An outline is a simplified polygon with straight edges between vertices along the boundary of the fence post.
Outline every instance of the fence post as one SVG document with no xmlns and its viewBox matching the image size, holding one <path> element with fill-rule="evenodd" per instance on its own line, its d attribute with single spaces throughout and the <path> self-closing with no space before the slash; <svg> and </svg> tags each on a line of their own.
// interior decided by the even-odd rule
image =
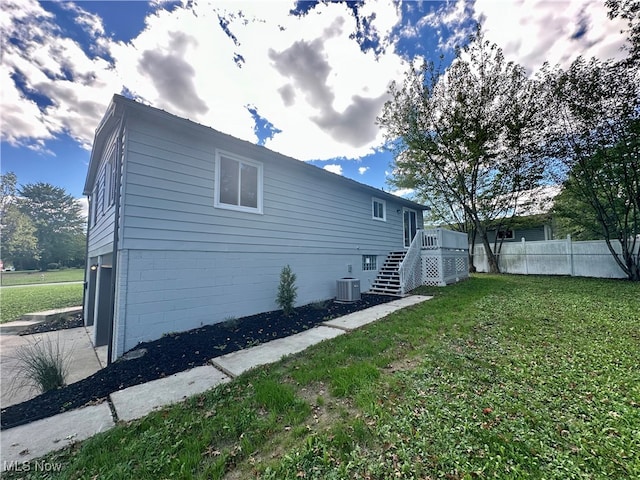
<svg viewBox="0 0 640 480">
<path fill-rule="evenodd" d="M 568 263 L 569 270 L 569 274 L 570 276 L 574 276 L 574 265 L 573 252 L 571 235 L 569 234 L 568 233 L 566 240 L 566 247 Z"/>
<path fill-rule="evenodd" d="M 528 275 L 528 264 L 526 248 L 526 242 L 525 237 L 522 237 L 521 240 L 522 245 L 523 249 L 523 254 L 525 271 L 525 275 Z"/>
</svg>

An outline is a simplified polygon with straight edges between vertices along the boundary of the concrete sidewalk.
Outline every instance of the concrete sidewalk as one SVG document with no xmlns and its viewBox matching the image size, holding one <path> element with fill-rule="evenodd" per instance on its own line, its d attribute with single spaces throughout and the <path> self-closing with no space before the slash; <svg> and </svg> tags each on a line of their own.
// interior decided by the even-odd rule
<svg viewBox="0 0 640 480">
<path fill-rule="evenodd" d="M 97 351 L 102 354 L 104 349 L 94 349 L 88 333 L 85 327 L 75 328 L 22 336 L 5 334 L 0 335 L 0 380 L 2 387 L 0 394 L 0 407 L 4 408 L 28 400 L 37 396 L 38 392 L 20 383 L 18 360 L 17 356 L 19 349 L 26 348 L 40 342 L 46 348 L 48 344 L 60 347 L 63 356 L 68 358 L 68 372 L 67 383 L 73 383 L 89 376 L 105 366 L 99 359 Z"/>
<path fill-rule="evenodd" d="M 210 364 L 175 374 L 169 377 L 134 386 L 112 393 L 106 402 L 65 413 L 0 432 L 0 460 L 3 470 L 13 462 L 25 462 L 112 428 L 119 421 L 130 421 L 144 416 L 156 409 L 178 402 L 227 382 L 236 376 L 261 365 L 276 362 L 282 358 L 302 351 L 310 346 L 336 337 L 380 319 L 400 309 L 426 301 L 433 297 L 414 295 L 379 305 L 335 319 L 301 333 L 212 359 Z"/>
</svg>

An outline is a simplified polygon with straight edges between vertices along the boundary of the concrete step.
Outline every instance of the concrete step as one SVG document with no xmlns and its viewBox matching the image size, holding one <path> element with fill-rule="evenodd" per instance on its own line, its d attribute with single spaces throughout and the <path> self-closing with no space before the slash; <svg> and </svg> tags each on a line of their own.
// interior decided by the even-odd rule
<svg viewBox="0 0 640 480">
<path fill-rule="evenodd" d="M 82 306 L 77 306 L 25 314 L 21 318 L 21 319 L 0 324 L 0 335 L 14 335 L 31 326 L 40 324 L 51 320 L 55 320 L 65 315 L 72 315 L 83 312 Z"/>
</svg>

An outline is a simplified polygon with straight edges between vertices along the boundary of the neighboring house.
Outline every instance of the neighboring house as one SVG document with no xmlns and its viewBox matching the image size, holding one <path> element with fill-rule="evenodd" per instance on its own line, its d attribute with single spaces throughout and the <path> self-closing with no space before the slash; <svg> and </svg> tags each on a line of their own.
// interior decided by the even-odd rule
<svg viewBox="0 0 640 480">
<path fill-rule="evenodd" d="M 516 217 L 510 219 L 508 227 L 500 227 L 496 229 L 488 229 L 488 238 L 491 245 L 495 242 L 497 237 L 498 243 L 502 240 L 505 242 L 520 242 L 523 238 L 527 241 L 541 241 L 553 239 L 553 220 L 550 215 L 541 214 L 535 215 Z M 480 239 L 476 237 L 476 244 L 480 243 Z"/>
<path fill-rule="evenodd" d="M 141 342 L 156 339 L 166 333 L 181 331 L 278 308 L 275 302 L 280 272 L 288 264 L 297 276 L 298 305 L 336 297 L 336 280 L 345 277 L 359 278 L 362 291 L 370 290 L 390 252 L 404 251 L 422 225 L 422 212 L 426 207 L 178 117 L 116 94 L 96 132 L 84 192 L 90 199 L 85 307 L 85 323 L 92 326 L 95 345 L 109 345 L 110 359 L 115 359 Z"/>
<path fill-rule="evenodd" d="M 541 187 L 521 193 L 518 202 L 516 216 L 507 219 L 494 221 L 496 228 L 489 228 L 487 232 L 490 244 L 493 245 L 497 238 L 498 243 L 502 240 L 506 242 L 520 242 L 523 238 L 527 241 L 539 241 L 550 240 L 554 239 L 553 219 L 551 213 L 554 198 L 560 193 L 560 187 L 554 185 Z M 477 236 L 474 243 L 478 244 L 482 242 Z"/>
</svg>

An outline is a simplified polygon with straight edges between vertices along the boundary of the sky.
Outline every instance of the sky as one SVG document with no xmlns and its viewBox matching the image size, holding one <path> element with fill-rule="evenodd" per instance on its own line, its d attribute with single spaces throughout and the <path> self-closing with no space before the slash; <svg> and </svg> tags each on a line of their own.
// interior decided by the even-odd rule
<svg viewBox="0 0 640 480">
<path fill-rule="evenodd" d="M 492 0 L 323 2 L 267 1 L 205 1 L 191 0 L 38 2 L 31 0 L 2 0 L 0 22 L 2 49 L 0 68 L 1 95 L 0 160 L 2 173 L 16 172 L 19 185 L 46 181 L 81 199 L 94 133 L 114 93 L 121 94 L 169 112 L 386 191 L 394 191 L 387 183 L 393 159 L 385 147 L 384 133 L 376 124 L 392 81 L 401 81 L 411 59 L 437 60 L 442 56 L 445 65 L 453 59 L 455 46 L 462 45 L 480 22 L 487 38 L 503 49 L 506 58 L 522 65 L 533 75 L 545 61 L 566 66 L 576 57 L 621 58 L 625 23 L 607 18 L 604 0 Z M 410 191 L 392 192 L 410 196 Z"/>
</svg>

